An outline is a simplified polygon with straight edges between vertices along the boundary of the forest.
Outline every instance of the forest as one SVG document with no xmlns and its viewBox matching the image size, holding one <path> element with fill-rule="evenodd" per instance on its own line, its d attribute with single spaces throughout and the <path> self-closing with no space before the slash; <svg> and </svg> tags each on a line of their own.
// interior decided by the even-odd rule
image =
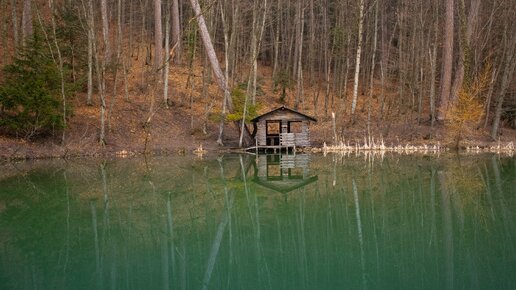
<svg viewBox="0 0 516 290">
<path fill-rule="evenodd" d="M 439 142 L 455 148 L 468 144 L 483 146 L 491 142 L 512 141 L 516 138 L 516 85 L 514 72 L 516 65 L 516 0 L 415 0 L 360 0 L 356 1 L 312 0 L 128 0 L 2 0 L 0 15 L 1 48 L 0 53 L 0 145 L 2 156 L 57 155 L 129 151 L 151 151 L 184 150 L 203 144 L 207 147 L 228 146 L 244 146 L 252 141 L 245 123 L 259 114 L 282 105 L 307 113 L 318 119 L 311 132 L 314 145 L 347 140 L 353 142 L 372 136 L 395 143 L 414 142 L 432 143 Z"/>
</svg>

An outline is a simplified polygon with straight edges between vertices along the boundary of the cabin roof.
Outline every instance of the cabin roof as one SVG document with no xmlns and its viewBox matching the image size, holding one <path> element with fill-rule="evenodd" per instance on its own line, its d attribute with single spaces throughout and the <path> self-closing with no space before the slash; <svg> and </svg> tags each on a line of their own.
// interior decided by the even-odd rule
<svg viewBox="0 0 516 290">
<path fill-rule="evenodd" d="M 280 106 L 282 107 L 277 108 L 259 116 L 258 116 L 251 120 L 253 122 L 258 122 L 263 118 L 279 111 L 290 112 L 298 115 L 304 117 L 304 118 L 312 121 L 316 122 L 318 121 L 314 118 L 299 112 L 291 109 L 284 106 Z"/>
<path fill-rule="evenodd" d="M 254 177 L 252 181 L 257 184 L 281 193 L 287 193 L 299 188 L 303 187 L 318 180 L 318 176 L 317 175 L 309 177 L 302 179 L 282 180 L 272 181 L 265 178 Z"/>
</svg>

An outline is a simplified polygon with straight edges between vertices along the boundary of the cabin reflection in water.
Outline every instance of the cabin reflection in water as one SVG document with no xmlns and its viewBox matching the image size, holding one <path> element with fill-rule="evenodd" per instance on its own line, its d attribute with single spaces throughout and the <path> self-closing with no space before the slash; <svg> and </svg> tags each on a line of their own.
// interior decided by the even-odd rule
<svg viewBox="0 0 516 290">
<path fill-rule="evenodd" d="M 310 158 L 310 154 L 295 154 L 291 155 L 283 154 L 276 154 L 272 155 L 258 155 L 255 160 L 254 167 L 254 175 L 253 182 L 262 186 L 284 194 L 307 185 L 318 180 L 317 175 L 311 175 L 309 167 Z"/>
</svg>

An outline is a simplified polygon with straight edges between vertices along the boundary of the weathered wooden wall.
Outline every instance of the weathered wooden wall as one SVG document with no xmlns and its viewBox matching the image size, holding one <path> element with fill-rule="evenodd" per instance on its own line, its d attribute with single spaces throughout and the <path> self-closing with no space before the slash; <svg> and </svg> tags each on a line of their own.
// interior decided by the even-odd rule
<svg viewBox="0 0 516 290">
<path fill-rule="evenodd" d="M 257 129 L 256 138 L 258 146 L 265 146 L 266 144 L 266 123 L 265 121 L 261 121 L 257 123 Z"/>
</svg>

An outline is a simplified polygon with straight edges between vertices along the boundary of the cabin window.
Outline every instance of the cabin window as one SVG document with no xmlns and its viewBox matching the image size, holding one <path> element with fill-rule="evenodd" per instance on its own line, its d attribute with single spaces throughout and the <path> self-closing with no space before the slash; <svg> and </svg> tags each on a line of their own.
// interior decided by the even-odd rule
<svg viewBox="0 0 516 290">
<path fill-rule="evenodd" d="M 302 133 L 302 122 L 300 121 L 292 121 L 290 122 L 289 123 L 289 132 L 292 133 Z"/>
<path fill-rule="evenodd" d="M 280 121 L 267 121 L 267 130 L 266 134 L 269 135 L 279 135 L 280 131 Z"/>
<path fill-rule="evenodd" d="M 304 175 L 304 168 L 300 167 L 296 167 L 294 168 L 290 168 L 288 173 L 289 175 L 289 179 L 303 179 Z"/>
<path fill-rule="evenodd" d="M 268 178 L 281 177 L 282 175 L 282 173 L 281 168 L 279 164 L 273 164 L 271 165 L 267 165 L 267 176 Z"/>
</svg>

